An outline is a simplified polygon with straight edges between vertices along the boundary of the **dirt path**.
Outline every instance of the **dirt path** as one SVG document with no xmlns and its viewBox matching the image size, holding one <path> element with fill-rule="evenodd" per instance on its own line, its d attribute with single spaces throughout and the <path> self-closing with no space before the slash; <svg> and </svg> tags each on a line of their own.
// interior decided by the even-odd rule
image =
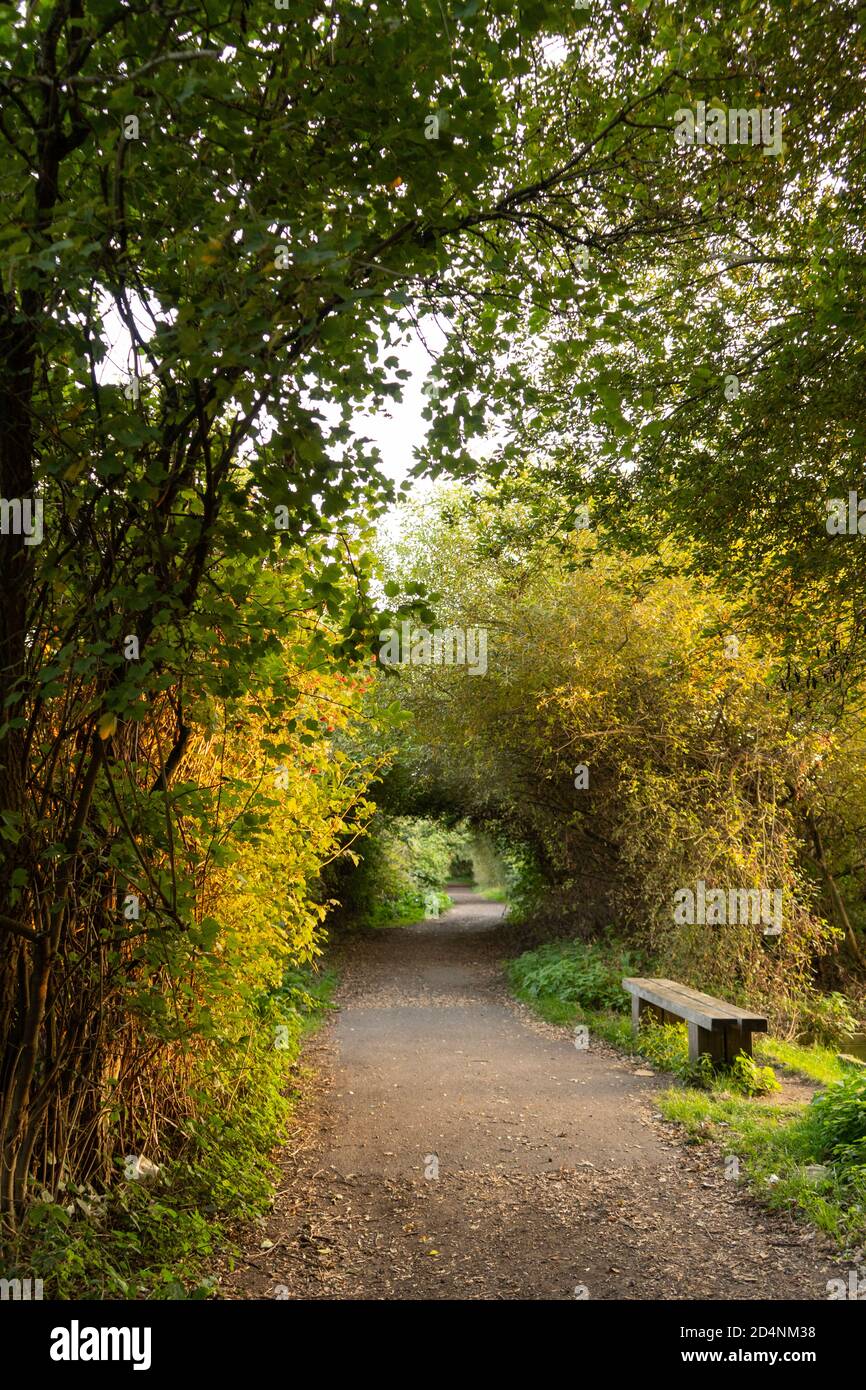
<svg viewBox="0 0 866 1390">
<path fill-rule="evenodd" d="M 501 980 L 501 908 L 455 888 L 456 907 L 439 921 L 363 934 L 341 953 L 340 1011 L 309 1047 L 290 1149 L 282 1155 L 283 1178 L 271 1215 L 247 1235 L 243 1263 L 222 1278 L 218 1295 L 225 1298 L 436 1299 L 823 1299 L 827 1279 L 840 1273 L 824 1239 L 785 1217 L 766 1214 L 725 1178 L 721 1155 L 683 1146 L 654 1113 L 653 1094 L 667 1082 L 599 1044 L 579 1052 L 566 1030 L 547 1027 L 510 999 Z"/>
</svg>

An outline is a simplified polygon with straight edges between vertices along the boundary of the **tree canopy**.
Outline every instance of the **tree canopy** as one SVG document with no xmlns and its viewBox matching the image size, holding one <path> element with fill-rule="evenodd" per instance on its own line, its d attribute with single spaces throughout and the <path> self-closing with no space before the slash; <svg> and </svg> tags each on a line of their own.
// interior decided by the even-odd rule
<svg viewBox="0 0 866 1390">
<path fill-rule="evenodd" d="M 233 1105 L 277 1121 L 284 1075 L 272 1033 L 283 1004 L 308 1000 L 296 971 L 320 955 L 329 911 L 380 805 L 408 854 L 440 869 L 455 844 L 441 828 L 407 829 L 403 816 L 462 818 L 519 841 L 551 894 L 596 886 L 596 927 L 611 910 L 695 980 L 793 997 L 827 972 L 862 969 L 862 701 L 865 648 L 858 498 L 864 478 L 863 9 L 839 0 L 720 4 L 696 0 L 522 0 L 282 0 L 255 9 L 244 0 L 30 0 L 0 13 L 0 510 L 0 1217 L 18 1223 L 33 1194 L 111 1185 L 124 1155 L 152 1144 L 176 1155 L 237 1138 Z M 741 941 L 712 961 L 695 936 L 660 942 L 660 907 L 679 880 L 711 870 L 779 881 L 793 902 L 783 943 Z M 382 628 L 412 620 L 490 629 L 485 681 L 424 669 L 401 680 L 376 669 Z M 407 343 L 433 339 L 424 445 L 396 483 L 364 429 L 405 392 Z M 422 478 L 450 482 L 395 556 L 377 539 L 376 524 Z M 590 762 L 590 795 L 576 803 L 573 764 Z"/>
</svg>

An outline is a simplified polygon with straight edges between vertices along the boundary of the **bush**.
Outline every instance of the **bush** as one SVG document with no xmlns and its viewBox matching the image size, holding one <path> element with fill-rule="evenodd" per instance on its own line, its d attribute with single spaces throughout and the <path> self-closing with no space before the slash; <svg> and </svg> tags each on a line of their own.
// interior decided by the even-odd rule
<svg viewBox="0 0 866 1390">
<path fill-rule="evenodd" d="M 781 1087 L 771 1067 L 758 1065 L 752 1057 L 741 1052 L 724 1072 L 732 1088 L 748 1095 L 761 1095 L 779 1091 Z"/>
<path fill-rule="evenodd" d="M 561 1002 L 592 1010 L 626 1011 L 630 1005 L 621 983 L 623 976 L 633 973 L 635 966 L 629 954 L 615 945 L 602 947 L 577 941 L 549 943 L 522 955 L 508 964 L 508 974 L 514 988 L 526 998 L 554 997 Z"/>
<path fill-rule="evenodd" d="M 844 1043 L 858 1031 L 858 1022 L 845 995 L 839 992 L 832 992 L 825 995 L 812 992 L 804 1001 L 797 1001 L 796 1014 L 803 1041 L 829 1046 Z"/>
<path fill-rule="evenodd" d="M 45 1190 L 28 1207 L 17 1234 L 6 1243 L 0 1263 L 0 1277 L 35 1276 L 44 1280 L 46 1295 L 56 1299 L 197 1299 L 209 1296 L 210 1284 L 201 1273 L 217 1252 L 231 1250 L 231 1233 L 236 1224 L 266 1210 L 273 1196 L 274 1150 L 284 1137 L 292 1103 L 285 1093 L 303 1036 L 328 1009 L 334 976 L 309 966 L 287 968 L 281 985 L 255 1000 L 253 1031 L 245 1038 L 215 1042 L 202 1059 L 195 1081 L 194 1112 L 186 1117 L 172 1154 L 162 1159 L 153 1181 L 128 1181 L 119 1164 L 115 1182 L 105 1190 L 63 1179 L 54 1195 Z"/>
<path fill-rule="evenodd" d="M 813 1098 L 804 1120 L 805 1131 L 812 1140 L 815 1156 L 846 1168 L 866 1168 L 866 1071 L 858 1069 Z"/>
</svg>

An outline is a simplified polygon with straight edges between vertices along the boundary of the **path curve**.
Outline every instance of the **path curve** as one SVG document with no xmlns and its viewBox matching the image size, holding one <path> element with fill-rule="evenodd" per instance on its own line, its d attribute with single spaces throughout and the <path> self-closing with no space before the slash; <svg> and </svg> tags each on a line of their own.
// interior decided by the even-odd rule
<svg viewBox="0 0 866 1390">
<path fill-rule="evenodd" d="M 578 1051 L 568 1031 L 543 1024 L 508 996 L 502 977 L 502 908 L 455 886 L 455 907 L 438 921 L 360 934 L 340 950 L 339 1011 L 305 1051 L 301 1101 L 281 1163 L 283 1177 L 271 1215 L 247 1232 L 242 1263 L 220 1280 L 219 1298 L 444 1299 L 825 1299 L 827 1280 L 842 1274 L 824 1238 L 788 1217 L 765 1212 L 725 1177 L 721 1154 L 683 1146 L 675 1130 L 661 1122 L 652 1104 L 654 1092 L 670 1082 L 600 1044 Z"/>
</svg>

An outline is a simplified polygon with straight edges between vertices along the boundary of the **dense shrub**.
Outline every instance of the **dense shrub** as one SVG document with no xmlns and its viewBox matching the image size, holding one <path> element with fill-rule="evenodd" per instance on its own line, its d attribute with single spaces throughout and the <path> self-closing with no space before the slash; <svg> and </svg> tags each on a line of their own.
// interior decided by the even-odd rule
<svg viewBox="0 0 866 1390">
<path fill-rule="evenodd" d="M 622 977 L 634 973 L 634 962 L 625 950 L 618 950 L 608 943 L 603 947 L 576 942 L 551 942 L 522 955 L 508 965 L 508 973 L 513 986 L 525 997 L 537 1000 L 547 997 L 587 1009 L 626 1012 L 630 1006 L 629 997 L 622 988 Z"/>
<path fill-rule="evenodd" d="M 866 1069 L 856 1068 L 842 1080 L 814 1097 L 804 1121 L 805 1128 L 813 1143 L 815 1156 L 846 1168 L 866 1168 Z"/>
<path fill-rule="evenodd" d="M 802 1040 L 825 1046 L 842 1044 L 858 1031 L 859 1024 L 852 1010 L 851 1002 L 840 992 L 834 991 L 825 994 L 810 992 L 796 1002 L 795 1012 Z"/>
</svg>

